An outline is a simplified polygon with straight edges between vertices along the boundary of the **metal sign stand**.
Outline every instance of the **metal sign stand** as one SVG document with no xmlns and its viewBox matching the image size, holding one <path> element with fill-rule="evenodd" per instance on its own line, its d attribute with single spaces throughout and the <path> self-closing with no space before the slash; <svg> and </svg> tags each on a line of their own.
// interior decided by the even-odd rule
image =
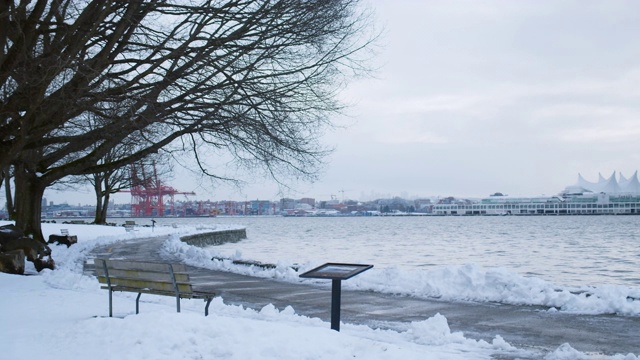
<svg viewBox="0 0 640 360">
<path fill-rule="evenodd" d="M 373 265 L 334 263 L 327 263 L 300 275 L 301 278 L 307 278 L 332 279 L 332 294 L 331 317 L 331 329 L 333 330 L 340 331 L 340 319 L 341 297 L 341 281 L 346 280 L 367 270 L 373 267 Z"/>
</svg>

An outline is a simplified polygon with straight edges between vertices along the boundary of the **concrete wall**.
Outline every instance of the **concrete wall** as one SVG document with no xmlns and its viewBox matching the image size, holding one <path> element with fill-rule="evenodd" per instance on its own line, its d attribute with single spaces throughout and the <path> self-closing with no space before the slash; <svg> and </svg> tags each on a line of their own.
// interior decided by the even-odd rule
<svg viewBox="0 0 640 360">
<path fill-rule="evenodd" d="M 219 245 L 230 242 L 237 242 L 243 239 L 246 239 L 246 229 L 234 229 L 232 230 L 228 230 L 214 231 L 184 236 L 180 238 L 182 241 L 190 245 L 202 247 L 213 245 Z"/>
</svg>

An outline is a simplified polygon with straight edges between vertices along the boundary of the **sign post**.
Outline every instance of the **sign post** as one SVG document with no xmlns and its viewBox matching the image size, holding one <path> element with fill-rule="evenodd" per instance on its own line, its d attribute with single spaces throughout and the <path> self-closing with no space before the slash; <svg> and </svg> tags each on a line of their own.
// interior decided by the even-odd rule
<svg viewBox="0 0 640 360">
<path fill-rule="evenodd" d="M 359 274 L 373 267 L 373 265 L 334 263 L 327 263 L 304 273 L 299 276 L 303 278 L 332 279 L 332 294 L 331 317 L 331 329 L 338 331 L 340 331 L 340 318 L 341 296 L 341 281 L 346 280 Z"/>
</svg>

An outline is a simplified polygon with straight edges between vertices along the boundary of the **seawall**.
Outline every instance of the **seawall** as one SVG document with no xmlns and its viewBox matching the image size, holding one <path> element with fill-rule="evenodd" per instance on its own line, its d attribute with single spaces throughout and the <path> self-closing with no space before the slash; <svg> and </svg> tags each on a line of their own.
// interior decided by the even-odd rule
<svg viewBox="0 0 640 360">
<path fill-rule="evenodd" d="M 219 245 L 230 242 L 234 243 L 247 238 L 246 233 L 246 229 L 242 228 L 243 229 L 237 229 L 213 231 L 184 236 L 180 237 L 181 241 L 193 246 L 204 247 L 214 245 Z"/>
</svg>

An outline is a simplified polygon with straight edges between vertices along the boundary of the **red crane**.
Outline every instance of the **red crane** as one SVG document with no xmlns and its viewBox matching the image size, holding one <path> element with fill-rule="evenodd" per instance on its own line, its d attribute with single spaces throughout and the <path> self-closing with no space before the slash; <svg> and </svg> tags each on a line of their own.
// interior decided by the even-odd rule
<svg viewBox="0 0 640 360">
<path fill-rule="evenodd" d="M 139 217 L 161 217 L 166 215 L 175 216 L 174 199 L 174 195 L 178 194 L 191 195 L 195 195 L 195 192 L 181 192 L 169 186 L 163 184 L 158 177 L 155 160 L 151 166 L 145 166 L 141 163 L 136 163 L 131 166 L 131 181 L 132 187 L 128 192 L 132 193 L 131 208 L 132 216 Z M 169 196 L 169 213 L 166 212 L 165 196 Z"/>
</svg>

